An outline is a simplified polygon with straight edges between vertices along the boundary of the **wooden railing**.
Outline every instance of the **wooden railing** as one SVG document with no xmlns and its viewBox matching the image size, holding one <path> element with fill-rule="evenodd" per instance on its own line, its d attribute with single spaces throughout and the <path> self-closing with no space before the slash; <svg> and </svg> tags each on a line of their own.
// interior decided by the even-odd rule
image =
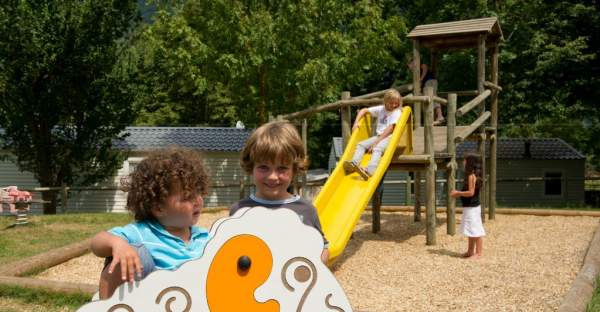
<svg viewBox="0 0 600 312">
<path fill-rule="evenodd" d="M 311 107 L 301 111 L 277 116 L 277 119 L 290 120 L 305 118 L 309 117 L 319 112 L 328 111 L 349 107 L 356 106 L 371 106 L 383 104 L 383 100 L 382 96 L 390 89 L 378 91 L 341 100 L 335 102 L 323 104 Z M 402 94 L 412 90 L 412 83 L 394 88 Z"/>
</svg>

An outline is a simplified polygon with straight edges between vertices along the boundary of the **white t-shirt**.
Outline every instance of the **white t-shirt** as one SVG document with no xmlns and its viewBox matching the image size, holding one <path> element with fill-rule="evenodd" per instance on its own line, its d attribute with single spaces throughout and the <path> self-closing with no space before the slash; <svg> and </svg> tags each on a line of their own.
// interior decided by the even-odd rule
<svg viewBox="0 0 600 312">
<path fill-rule="evenodd" d="M 371 115 L 377 118 L 377 125 L 376 132 L 378 136 L 389 126 L 395 124 L 401 115 L 401 108 L 399 107 L 391 111 L 387 111 L 383 105 L 376 106 L 370 107 L 369 106 L 368 110 Z"/>
</svg>

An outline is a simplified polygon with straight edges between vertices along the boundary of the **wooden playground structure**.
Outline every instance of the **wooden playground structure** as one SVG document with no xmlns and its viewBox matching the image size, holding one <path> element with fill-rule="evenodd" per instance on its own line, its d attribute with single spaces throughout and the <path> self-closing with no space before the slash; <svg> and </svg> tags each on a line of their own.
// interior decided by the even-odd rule
<svg viewBox="0 0 600 312">
<path fill-rule="evenodd" d="M 435 245 L 436 212 L 435 201 L 435 174 L 437 170 L 444 171 L 448 181 L 446 190 L 447 206 L 447 234 L 455 235 L 455 200 L 448 195 L 455 187 L 457 166 L 456 155 L 456 145 L 465 140 L 476 140 L 478 144 L 478 153 L 482 158 L 483 180 L 481 194 L 482 217 L 485 221 L 485 211 L 488 207 L 488 219 L 494 219 L 495 215 L 498 108 L 498 94 L 502 89 L 498 83 L 498 68 L 499 46 L 503 39 L 501 28 L 496 17 L 477 19 L 417 26 L 407 35 L 413 42 L 413 55 L 414 69 L 411 84 L 395 87 L 403 96 L 403 105 L 412 105 L 413 117 L 413 127 L 412 131 L 413 151 L 411 155 L 395 155 L 389 167 L 396 169 L 415 173 L 415 181 L 419 182 L 425 179 L 426 232 L 426 245 Z M 432 67 L 434 74 L 440 54 L 460 49 L 477 49 L 477 84 L 475 90 L 438 92 L 436 95 L 430 86 L 421 91 L 420 77 L 421 51 L 423 47 L 430 51 Z M 342 92 L 341 100 L 285 115 L 276 118 L 288 120 L 302 120 L 302 137 L 306 146 L 307 126 L 307 118 L 321 111 L 339 110 L 341 115 L 341 129 L 345 148 L 351 133 L 351 106 L 366 106 L 381 105 L 383 101 L 382 96 L 387 90 L 352 97 L 349 92 Z M 372 197 L 373 232 L 378 232 L 380 228 L 381 193 L 379 189 Z M 446 118 L 447 122 L 445 126 L 434 126 L 434 103 L 439 103 L 447 108 Z M 419 183 L 415 183 L 414 220 L 420 221 L 422 191 Z M 476 108 L 477 117 L 471 124 L 458 126 L 456 120 Z M 459 97 L 474 97 L 457 109 L 457 99 Z M 489 164 L 486 164 L 486 145 L 489 141 Z M 486 71 L 486 59 L 489 55 L 489 70 Z M 485 106 L 489 100 L 489 111 Z M 489 181 L 487 172 L 489 167 Z"/>
</svg>

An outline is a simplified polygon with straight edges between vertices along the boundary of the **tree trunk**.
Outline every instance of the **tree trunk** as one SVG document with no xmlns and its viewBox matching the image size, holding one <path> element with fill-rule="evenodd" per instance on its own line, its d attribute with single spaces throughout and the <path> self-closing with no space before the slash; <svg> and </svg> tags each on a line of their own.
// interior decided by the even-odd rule
<svg viewBox="0 0 600 312">
<path fill-rule="evenodd" d="M 42 198 L 46 203 L 43 204 L 43 214 L 56 214 L 57 200 L 57 192 L 55 191 L 44 191 L 46 192 L 42 192 Z"/>
</svg>

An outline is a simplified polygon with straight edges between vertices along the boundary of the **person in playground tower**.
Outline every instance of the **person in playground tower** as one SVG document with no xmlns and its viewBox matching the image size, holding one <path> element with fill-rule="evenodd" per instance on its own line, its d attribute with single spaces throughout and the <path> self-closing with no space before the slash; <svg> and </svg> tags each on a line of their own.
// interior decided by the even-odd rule
<svg viewBox="0 0 600 312">
<path fill-rule="evenodd" d="M 464 160 L 464 168 L 465 168 L 462 191 L 453 190 L 449 195 L 455 198 L 460 197 L 462 202 L 463 211 L 460 230 L 464 235 L 468 237 L 468 251 L 462 256 L 471 259 L 476 259 L 482 256 L 483 238 L 485 231 L 483 227 L 481 216 L 481 209 L 479 197 L 479 191 L 482 183 L 481 174 L 481 159 L 476 153 L 465 153 Z"/>
<path fill-rule="evenodd" d="M 124 186 L 128 189 L 127 208 L 134 216 L 135 222 L 98 233 L 92 240 L 91 249 L 96 256 L 106 258 L 99 284 L 99 299 L 109 298 L 119 285 L 127 281 L 140 280 L 156 269 L 175 269 L 185 262 L 200 257 L 209 238 L 207 229 L 195 226 L 199 219 L 203 204 L 203 196 L 207 195 L 208 179 L 201 156 L 194 151 L 173 147 L 166 150 L 155 151 L 136 166 Z"/>
<path fill-rule="evenodd" d="M 420 72 L 421 92 L 424 92 L 424 87 L 431 87 L 433 90 L 433 96 L 437 95 L 438 82 L 433 72 L 429 69 L 428 64 L 422 63 L 420 67 Z M 443 125 L 445 121 L 442 111 L 440 103 L 436 102 L 434 104 L 434 114 L 435 116 L 434 125 Z M 415 66 L 414 59 L 410 59 L 407 65 L 410 70 L 414 72 Z"/>
<path fill-rule="evenodd" d="M 377 118 L 377 122 L 376 135 L 358 143 L 352 160 L 344 162 L 343 167 L 347 175 L 357 171 L 363 179 L 368 180 L 369 177 L 372 176 L 388 144 L 397 121 L 401 115 L 401 110 L 402 98 L 398 91 L 394 89 L 390 89 L 384 94 L 383 105 L 375 106 L 361 109 L 357 115 L 353 126 L 352 131 L 358 129 L 360 120 L 368 113 Z M 366 168 L 360 166 L 360 164 L 365 152 L 372 152 L 371 158 Z"/>
<path fill-rule="evenodd" d="M 246 173 L 252 175 L 256 191 L 247 198 L 241 200 L 230 207 L 230 216 L 241 208 L 248 207 L 262 206 L 270 209 L 287 208 L 295 212 L 305 225 L 311 226 L 318 230 L 323 236 L 324 244 L 320 259 L 326 264 L 329 258 L 328 242 L 324 236 L 319 218 L 315 208 L 310 202 L 288 192 L 288 188 L 296 175 L 306 169 L 308 164 L 307 157 L 302 141 L 296 129 L 290 122 L 276 121 L 262 125 L 253 132 L 248 139 L 242 152 L 241 161 L 241 166 Z"/>
</svg>

